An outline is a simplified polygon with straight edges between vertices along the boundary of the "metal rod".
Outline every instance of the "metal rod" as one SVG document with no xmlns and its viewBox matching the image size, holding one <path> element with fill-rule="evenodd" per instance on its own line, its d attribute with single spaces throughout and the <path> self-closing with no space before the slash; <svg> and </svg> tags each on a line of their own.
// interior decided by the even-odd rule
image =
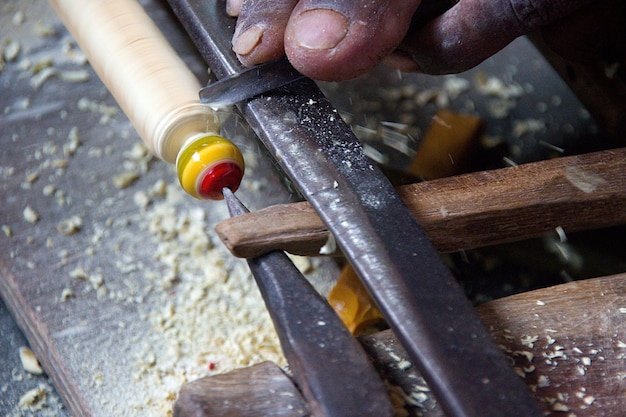
<svg viewBox="0 0 626 417">
<path fill-rule="evenodd" d="M 353 416 L 390 417 L 394 415 L 390 400 L 379 376 L 360 345 L 348 331 L 332 308 L 317 292 L 283 252 L 272 252 L 247 260 L 271 316 L 287 361 L 313 415 L 317 417 L 346 417 Z M 232 217 L 248 212 L 246 208 L 229 189 L 225 188 L 223 193 Z"/>
</svg>

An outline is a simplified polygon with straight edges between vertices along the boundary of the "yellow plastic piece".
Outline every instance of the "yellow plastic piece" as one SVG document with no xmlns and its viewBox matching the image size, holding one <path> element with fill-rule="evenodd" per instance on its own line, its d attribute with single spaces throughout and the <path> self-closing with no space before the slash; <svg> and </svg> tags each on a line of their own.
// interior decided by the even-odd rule
<svg viewBox="0 0 626 417">
<path fill-rule="evenodd" d="M 457 113 L 447 110 L 439 110 L 435 116 L 418 149 L 416 155 L 406 172 L 426 180 L 446 177 L 462 173 L 467 167 L 469 161 L 484 130 L 484 122 L 478 117 Z"/>
<path fill-rule="evenodd" d="M 228 162 L 232 162 L 238 165 L 243 172 L 245 166 L 243 157 L 239 149 L 231 142 L 219 136 L 204 136 L 197 139 L 187 146 L 182 149 L 177 159 L 177 170 L 180 184 L 185 191 L 196 198 L 201 199 L 206 199 L 199 192 L 200 185 L 205 173 L 211 168 L 220 163 Z"/>
<path fill-rule="evenodd" d="M 484 123 L 480 118 L 461 114 L 446 110 L 440 110 L 436 115 L 419 148 L 415 158 L 407 171 L 413 175 L 427 179 L 441 178 L 462 172 L 484 130 Z M 383 319 L 354 270 L 348 265 L 343 270 L 337 282 L 328 295 L 328 300 L 352 334 L 358 334 L 368 327 Z"/>
<path fill-rule="evenodd" d="M 347 265 L 342 271 L 338 280 L 328 295 L 328 301 L 351 333 L 357 335 L 367 328 L 378 322 L 382 321 L 383 318 L 379 311 L 373 303 L 367 291 L 351 266 Z"/>
</svg>

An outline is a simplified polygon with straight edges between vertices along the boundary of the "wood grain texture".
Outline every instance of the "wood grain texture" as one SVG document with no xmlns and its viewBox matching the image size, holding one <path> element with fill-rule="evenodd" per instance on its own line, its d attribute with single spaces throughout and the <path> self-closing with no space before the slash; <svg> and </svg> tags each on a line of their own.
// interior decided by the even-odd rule
<svg viewBox="0 0 626 417">
<path fill-rule="evenodd" d="M 626 223 L 626 148 L 565 157 L 496 170 L 473 173 L 399 187 L 398 192 L 440 252 L 449 252 L 537 237 L 553 232 L 560 225 L 566 232 L 598 228 Z M 236 257 L 251 257 L 270 250 L 284 250 L 296 254 L 315 256 L 328 239 L 328 230 L 306 202 L 271 207 L 233 219 L 228 219 L 218 225 L 216 229 L 220 237 Z"/>
<path fill-rule="evenodd" d="M 626 273 L 559 285 L 491 301 L 478 307 L 479 314 L 519 374 L 530 388 L 547 416 L 574 415 L 580 417 L 622 417 L 626 404 Z M 292 404 L 293 397 L 278 394 L 293 384 L 287 376 L 272 369 L 270 365 L 264 365 L 262 373 L 260 368 L 236 371 L 227 376 L 209 377 L 184 386 L 177 404 L 178 416 L 210 417 L 221 415 L 233 417 L 256 415 L 278 415 L 286 417 L 301 417 L 299 410 L 282 413 Z M 442 412 L 417 369 L 408 362 L 406 353 L 393 334 L 388 330 L 360 338 L 363 346 L 388 384 L 390 395 L 404 399 L 406 412 L 411 416 L 442 417 Z M 240 404 L 250 408 L 235 408 L 232 404 Z M 273 411 L 266 408 L 266 403 L 272 403 Z M 271 385 L 258 390 L 263 383 Z"/>
<path fill-rule="evenodd" d="M 91 65 L 118 103 L 150 150 L 160 158 L 171 163 L 175 163 L 178 152 L 185 142 L 193 135 L 208 133 L 216 135 L 219 131 L 219 119 L 215 111 L 207 106 L 200 105 L 198 94 L 200 83 L 139 3 L 131 0 L 114 0 L 85 2 L 80 0 L 49 0 L 53 7 L 88 58 Z"/>
<path fill-rule="evenodd" d="M 164 386 L 145 374 L 138 376 L 144 346 L 148 346 L 160 358 L 165 354 L 163 333 L 155 328 L 149 317 L 164 307 L 158 300 L 163 293 L 148 275 L 152 272 L 161 278 L 168 267 L 155 258 L 159 243 L 146 228 L 146 213 L 133 201 L 136 193 L 151 195 L 150 191 L 156 183 L 164 181 L 172 189 L 180 186 L 169 165 L 148 156 L 135 159 L 132 152 L 141 141 L 134 129 L 89 66 L 69 59 L 65 50 L 71 39 L 46 1 L 24 0 L 5 2 L 9 12 L 0 16 L 0 31 L 11 30 L 11 39 L 19 40 L 22 49 L 18 60 L 7 64 L 0 74 L 0 108 L 5 109 L 0 121 L 0 226 L 0 295 L 22 331 L 72 416 L 107 417 L 154 417 L 171 411 L 171 399 L 164 406 L 154 397 L 163 396 Z M 141 2 L 198 76 L 206 72 L 206 67 L 160 1 Z M 90 79 L 78 84 L 51 77 L 36 90 L 30 84 L 30 69 L 21 69 L 20 61 L 39 62 L 49 58 L 62 63 L 52 69 L 87 72 Z M 243 194 L 247 200 L 262 205 L 288 200 L 289 194 L 283 188 L 269 161 L 258 159 L 257 173 L 267 179 L 268 191 Z M 227 216 L 224 206 L 221 210 L 186 196 L 183 209 L 206 214 L 208 228 Z M 0 393 L 0 415 L 32 415 L 26 411 Z M 63 234 L 58 226 L 75 216 L 82 220 L 82 226 L 73 234 Z M 120 189 L 113 180 L 120 174 L 135 173 L 135 180 Z M 50 25 L 56 35 L 42 37 L 32 28 L 43 23 Z M 21 26 L 15 27 L 10 21 L 16 10 L 24 10 L 27 18 Z M 89 282 L 88 277 L 76 278 L 71 272 L 83 269 L 86 275 L 102 277 L 101 284 Z M 25 220 L 23 213 L 27 206 L 39 214 L 36 224 Z M 17 391 L 25 388 L 8 373 L 0 385 L 11 384 Z M 17 351 L 1 352 L 0 357 L 17 355 Z M 77 136 L 77 143 L 67 138 Z"/>
<path fill-rule="evenodd" d="M 309 415 L 305 402 L 298 390 L 289 378 L 278 366 L 270 362 L 263 362 L 256 365 L 208 378 L 203 378 L 185 385 L 176 401 L 174 408 L 174 417 L 226 417 L 249 416 L 280 417 L 303 417 Z"/>
<path fill-rule="evenodd" d="M 506 302 L 493 301 L 478 307 L 479 313 L 496 339 L 505 349 L 518 371 L 524 378 L 544 407 L 558 415 L 557 411 L 569 411 L 578 416 L 623 416 L 626 405 L 626 274 L 579 281 L 508 297 Z"/>
</svg>

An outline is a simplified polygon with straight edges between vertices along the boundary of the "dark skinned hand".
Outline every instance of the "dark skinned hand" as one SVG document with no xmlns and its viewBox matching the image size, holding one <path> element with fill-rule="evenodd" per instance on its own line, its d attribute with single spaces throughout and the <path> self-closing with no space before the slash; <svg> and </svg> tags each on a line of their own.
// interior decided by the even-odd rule
<svg viewBox="0 0 626 417">
<path fill-rule="evenodd" d="M 305 75 L 318 80 L 337 81 L 355 78 L 381 63 L 401 70 L 436 74 L 457 73 L 472 68 L 497 52 L 519 36 L 541 30 L 557 53 L 572 59 L 595 59 L 598 53 L 623 54 L 625 0 L 461 0 L 442 14 L 420 25 L 412 24 L 414 15 L 420 14 L 419 4 L 446 0 L 227 0 L 227 13 L 238 18 L 232 47 L 244 65 L 250 66 L 276 59 L 286 54 L 293 66 Z"/>
</svg>

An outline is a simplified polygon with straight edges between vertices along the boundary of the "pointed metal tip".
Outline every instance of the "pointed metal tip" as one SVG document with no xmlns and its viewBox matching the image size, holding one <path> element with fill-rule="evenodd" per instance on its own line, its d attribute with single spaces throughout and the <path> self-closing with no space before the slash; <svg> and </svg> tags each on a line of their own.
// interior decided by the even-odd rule
<svg viewBox="0 0 626 417">
<path fill-rule="evenodd" d="M 250 212 L 241 202 L 229 188 L 225 187 L 222 189 L 222 193 L 226 202 L 229 212 L 231 217 L 233 217 L 244 214 Z"/>
<path fill-rule="evenodd" d="M 222 193 L 225 199 L 228 199 L 234 197 L 234 193 L 228 187 L 224 187 L 222 190 Z"/>
</svg>

